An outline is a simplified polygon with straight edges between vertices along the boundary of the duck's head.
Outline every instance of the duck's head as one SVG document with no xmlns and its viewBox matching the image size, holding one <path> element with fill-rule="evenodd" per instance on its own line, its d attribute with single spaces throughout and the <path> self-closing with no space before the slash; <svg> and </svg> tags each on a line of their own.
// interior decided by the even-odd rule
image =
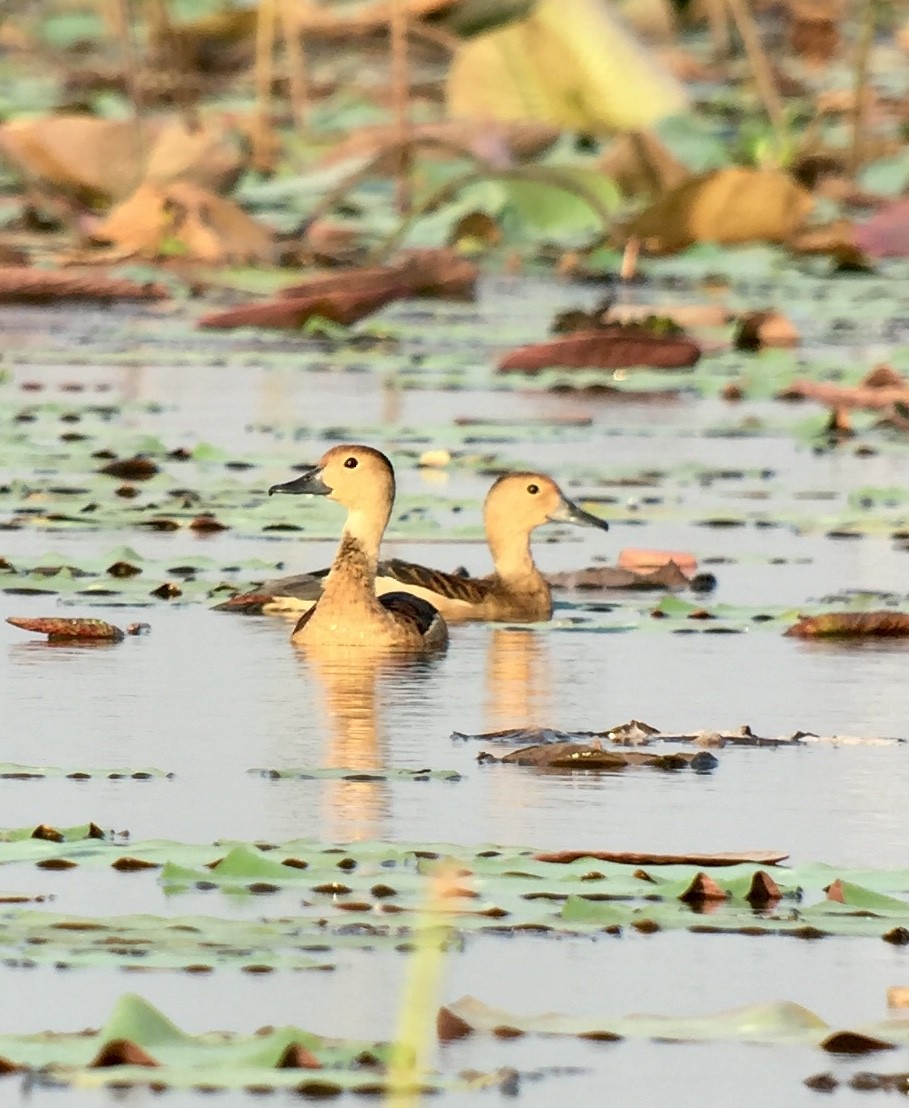
<svg viewBox="0 0 909 1108">
<path fill-rule="evenodd" d="M 351 512 L 389 511 L 394 498 L 395 484 L 393 468 L 387 457 L 379 451 L 364 445 L 338 445 L 325 453 L 316 465 L 309 468 L 293 480 L 272 486 L 268 490 L 269 496 L 276 493 L 322 495 L 343 505 Z"/>
<path fill-rule="evenodd" d="M 530 472 L 509 473 L 498 479 L 488 493 L 484 507 L 484 516 L 488 529 L 523 531 L 527 533 L 548 522 L 566 522 L 608 530 L 608 522 L 585 511 L 564 495 L 554 480 L 546 475 Z"/>
</svg>

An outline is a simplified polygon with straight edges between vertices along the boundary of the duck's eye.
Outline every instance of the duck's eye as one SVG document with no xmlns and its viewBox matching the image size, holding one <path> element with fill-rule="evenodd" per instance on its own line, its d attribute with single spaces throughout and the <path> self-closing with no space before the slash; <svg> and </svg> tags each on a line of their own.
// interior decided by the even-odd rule
<svg viewBox="0 0 909 1108">
<path fill-rule="evenodd" d="M 539 491 L 538 485 L 534 484 L 528 484 L 527 489 L 528 493 L 532 495 L 536 495 Z"/>
<path fill-rule="evenodd" d="M 354 457 L 348 457 L 344 463 L 345 468 L 352 469 L 357 467 L 358 463 L 358 459 Z"/>
</svg>

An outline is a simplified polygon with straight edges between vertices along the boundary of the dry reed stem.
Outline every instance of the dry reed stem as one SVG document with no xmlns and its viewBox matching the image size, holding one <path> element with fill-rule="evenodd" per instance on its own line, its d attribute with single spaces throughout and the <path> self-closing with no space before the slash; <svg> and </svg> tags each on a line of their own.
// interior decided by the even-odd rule
<svg viewBox="0 0 909 1108">
<path fill-rule="evenodd" d="M 780 134 L 783 128 L 784 118 L 783 102 L 775 82 L 769 60 L 761 42 L 758 28 L 747 0 L 726 0 L 731 15 L 741 38 L 754 75 L 759 97 L 775 130 Z"/>
<path fill-rule="evenodd" d="M 868 79 L 870 55 L 876 28 L 876 0 L 859 0 L 860 11 L 856 14 L 860 22 L 860 36 L 856 48 L 853 66 L 853 88 L 854 102 L 852 108 L 852 131 L 849 156 L 849 173 L 853 178 L 860 171 L 864 158 L 864 121 L 866 94 L 868 90 Z"/>
<path fill-rule="evenodd" d="M 291 109 L 295 126 L 304 127 L 308 125 L 311 106 L 310 88 L 303 25 L 293 10 L 296 6 L 295 0 L 281 0 L 281 23 L 287 58 Z"/>
<path fill-rule="evenodd" d="M 409 88 L 408 35 L 409 14 L 407 0 L 391 0 L 390 17 L 391 57 L 391 86 L 393 114 L 400 146 L 398 157 L 396 184 L 396 206 L 399 214 L 404 215 L 409 211 L 411 204 L 409 175 L 412 158 L 409 141 Z"/>
<path fill-rule="evenodd" d="M 253 163 L 256 169 L 265 171 L 271 168 L 272 135 L 270 110 L 273 79 L 273 60 L 276 31 L 276 0 L 259 0 L 256 29 L 255 58 L 256 111 L 252 133 Z"/>
</svg>

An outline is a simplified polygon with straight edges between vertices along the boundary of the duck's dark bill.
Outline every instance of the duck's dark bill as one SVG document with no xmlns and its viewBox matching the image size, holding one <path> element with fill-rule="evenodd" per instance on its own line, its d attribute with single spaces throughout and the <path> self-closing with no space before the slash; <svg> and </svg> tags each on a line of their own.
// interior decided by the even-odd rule
<svg viewBox="0 0 909 1108">
<path fill-rule="evenodd" d="M 320 468 L 315 466 L 302 473 L 299 477 L 287 482 L 271 486 L 268 490 L 268 494 L 272 495 L 276 493 L 293 494 L 327 495 L 333 490 L 322 481 Z"/>
<path fill-rule="evenodd" d="M 549 516 L 549 520 L 556 522 L 564 522 L 587 526 L 596 527 L 607 531 L 609 526 L 607 521 L 584 510 L 567 498 L 563 498 L 560 504 Z"/>
</svg>

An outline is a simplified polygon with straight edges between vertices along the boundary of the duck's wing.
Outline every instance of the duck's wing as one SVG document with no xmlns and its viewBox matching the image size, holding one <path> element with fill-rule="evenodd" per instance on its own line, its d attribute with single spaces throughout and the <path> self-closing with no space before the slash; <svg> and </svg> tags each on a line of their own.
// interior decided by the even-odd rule
<svg viewBox="0 0 909 1108">
<path fill-rule="evenodd" d="M 377 577 L 396 582 L 406 590 L 419 589 L 446 599 L 472 605 L 481 605 L 491 594 L 493 586 L 490 578 L 474 578 L 440 571 L 399 559 L 390 559 L 379 563 Z"/>
<path fill-rule="evenodd" d="M 264 582 L 255 589 L 239 594 L 215 606 L 212 610 L 246 614 L 259 614 L 266 612 L 309 610 L 320 597 L 328 568 L 313 573 L 296 575 Z"/>
<path fill-rule="evenodd" d="M 418 596 L 405 592 L 388 592 L 378 597 L 380 605 L 393 615 L 396 621 L 413 626 L 428 646 L 442 646 L 447 642 L 448 636 L 445 621 L 436 608 L 430 603 Z M 296 627 L 302 626 L 310 614 L 306 613 Z"/>
</svg>

